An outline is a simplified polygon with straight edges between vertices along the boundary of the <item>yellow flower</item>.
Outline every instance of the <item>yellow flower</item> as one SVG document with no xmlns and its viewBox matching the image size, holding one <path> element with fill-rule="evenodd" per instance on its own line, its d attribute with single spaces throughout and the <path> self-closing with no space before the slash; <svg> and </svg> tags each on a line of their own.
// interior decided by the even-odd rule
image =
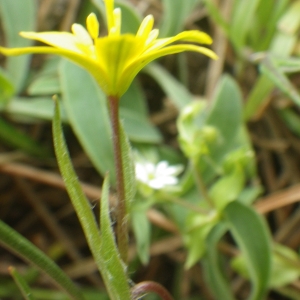
<svg viewBox="0 0 300 300">
<path fill-rule="evenodd" d="M 114 9 L 114 4 L 113 0 L 104 0 L 106 8 L 108 35 L 103 37 L 99 37 L 99 23 L 94 13 L 90 14 L 87 18 L 87 31 L 81 24 L 72 24 L 72 33 L 66 32 L 21 32 L 20 35 L 26 38 L 36 40 L 44 43 L 50 46 L 41 46 L 7 49 L 0 46 L 0 52 L 6 55 L 18 55 L 32 53 L 41 53 L 56 54 L 65 57 L 81 66 L 90 72 L 94 77 L 102 89 L 107 95 L 120 97 L 128 88 L 134 78 L 143 67 L 152 61 L 160 57 L 171 54 L 187 51 L 193 51 L 202 53 L 214 59 L 217 57 L 210 49 L 189 43 L 207 44 L 211 44 L 212 40 L 207 34 L 196 30 L 186 31 L 182 32 L 175 36 L 168 38 L 158 38 L 159 33 L 158 29 L 153 29 L 154 20 L 152 14 L 145 17 L 135 35 L 131 34 L 121 34 L 121 12 L 119 8 Z M 172 44 L 179 41 L 184 42 L 189 42 L 182 44 Z"/>
</svg>

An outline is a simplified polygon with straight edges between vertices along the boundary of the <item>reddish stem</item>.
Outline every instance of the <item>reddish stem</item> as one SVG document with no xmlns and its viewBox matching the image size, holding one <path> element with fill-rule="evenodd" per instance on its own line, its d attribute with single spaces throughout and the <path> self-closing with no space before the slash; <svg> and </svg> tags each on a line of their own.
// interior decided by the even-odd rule
<svg viewBox="0 0 300 300">
<path fill-rule="evenodd" d="M 128 225 L 126 213 L 125 191 L 124 174 L 123 169 L 122 152 L 120 139 L 119 116 L 119 97 L 115 96 L 108 96 L 108 100 L 109 106 L 110 116 L 112 131 L 112 135 L 114 155 L 115 166 L 116 174 L 116 181 L 117 203 L 117 243 L 121 257 L 125 264 L 127 263 L 128 249 Z"/>
<path fill-rule="evenodd" d="M 154 293 L 158 295 L 161 299 L 166 300 L 173 300 L 173 298 L 169 292 L 161 285 L 155 282 L 149 281 L 145 281 L 135 285 L 132 289 L 132 299 L 135 300 L 140 298 L 140 297 L 149 293 Z"/>
</svg>

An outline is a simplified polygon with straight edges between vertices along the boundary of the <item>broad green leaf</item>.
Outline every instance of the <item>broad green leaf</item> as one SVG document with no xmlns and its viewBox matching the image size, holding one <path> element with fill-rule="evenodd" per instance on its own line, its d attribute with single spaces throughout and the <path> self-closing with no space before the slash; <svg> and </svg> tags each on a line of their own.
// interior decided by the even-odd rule
<svg viewBox="0 0 300 300">
<path fill-rule="evenodd" d="M 61 93 L 60 92 L 60 85 L 59 80 L 57 76 L 47 75 L 43 76 L 39 76 L 36 80 L 34 80 L 28 88 L 28 94 L 31 96 L 52 95 Z"/>
<path fill-rule="evenodd" d="M 6 47 L 24 47 L 32 45 L 32 41 L 23 38 L 18 35 L 20 31 L 35 31 L 36 11 L 37 2 L 34 0 L 16 0 L 10 1 L 4 0 L 0 0 L 0 9 L 1 19 L 4 31 L 6 43 Z M 15 57 L 7 57 L 6 68 L 8 73 L 13 80 L 14 85 L 17 92 L 21 91 L 27 78 L 27 72 L 28 74 L 30 56 L 26 55 Z"/>
<path fill-rule="evenodd" d="M 7 248 L 28 262 L 34 265 L 44 272 L 53 279 L 55 283 L 68 293 L 73 299 L 82 300 L 84 299 L 79 290 L 72 282 L 66 274 L 48 257 L 44 253 L 25 238 L 20 234 L 11 228 L 0 220 L 0 243 Z"/>
<path fill-rule="evenodd" d="M 184 28 L 185 22 L 199 0 L 184 0 L 186 1 L 178 0 L 163 0 L 164 9 L 163 20 L 160 26 L 160 37 L 168 37 L 173 36 L 179 33 Z"/>
<path fill-rule="evenodd" d="M 108 170 L 112 182 L 115 182 L 115 175 L 112 144 L 111 139 L 111 130 L 106 97 L 94 80 L 86 71 L 67 61 L 62 61 L 60 71 L 61 83 L 64 107 L 70 123 L 74 131 L 82 146 L 99 172 L 104 175 Z M 156 143 L 162 140 L 156 129 L 150 123 L 148 119 L 143 97 L 138 87 L 133 83 L 120 102 L 120 113 L 124 126 L 126 132 L 131 140 L 138 142 Z"/>
<path fill-rule="evenodd" d="M 63 102 L 70 124 L 85 151 L 100 174 L 104 174 L 109 171 L 112 182 L 115 182 L 115 177 L 112 142 L 111 141 L 111 131 L 109 117 L 106 102 L 106 97 L 89 74 L 84 70 L 70 62 L 63 60 L 60 69 L 60 73 Z"/>
<path fill-rule="evenodd" d="M 157 129 L 153 126 L 145 116 L 140 114 L 133 110 L 125 108 L 120 107 L 120 115 L 123 120 L 123 123 L 125 130 L 128 134 L 133 142 L 144 143 L 154 143 L 156 144 L 161 142 L 162 138 L 160 134 Z"/>
<path fill-rule="evenodd" d="M 9 270 L 11 275 L 16 283 L 22 294 L 25 300 L 33 300 L 35 299 L 33 295 L 32 296 L 32 292 L 27 284 L 27 283 L 24 278 L 20 275 L 16 269 L 12 267 L 10 267 Z"/>
<path fill-rule="evenodd" d="M 246 206 L 239 202 L 235 201 L 230 203 L 224 210 L 224 216 L 230 232 L 240 248 L 246 260 L 247 267 L 249 272 L 250 280 L 252 284 L 252 290 L 249 299 L 254 300 L 262 300 L 266 293 L 268 288 L 271 272 L 271 247 L 270 236 L 266 224 L 262 218 L 253 208 Z"/>
<path fill-rule="evenodd" d="M 161 135 L 155 127 L 150 123 L 147 109 L 145 96 L 142 90 L 137 81 L 134 81 L 130 87 L 127 91 L 122 97 L 120 103 L 120 113 L 123 124 L 126 132 L 132 141 L 136 142 L 145 143 L 160 143 L 162 139 Z"/>
<path fill-rule="evenodd" d="M 49 56 L 45 61 L 42 66 L 40 70 L 36 73 L 33 79 L 29 85 L 27 89 L 27 94 L 31 96 L 41 96 L 43 95 L 48 96 L 52 96 L 55 94 L 61 94 L 60 83 L 58 76 L 58 72 L 60 63 L 62 58 L 55 56 Z"/>
<path fill-rule="evenodd" d="M 205 124 L 215 127 L 219 131 L 220 135 L 220 139 L 214 148 L 211 148 L 212 154 L 216 159 L 224 156 L 226 153 L 232 146 L 242 126 L 242 96 L 239 87 L 235 81 L 230 76 L 224 75 L 219 82 L 216 89 L 212 104 Z"/>
<path fill-rule="evenodd" d="M 101 232 L 98 228 L 92 208 L 88 200 L 85 196 L 78 180 L 70 159 L 62 131 L 60 120 L 59 108 L 56 104 L 53 126 L 54 146 L 58 164 L 73 206 L 76 212 L 80 222 L 90 249 L 104 281 L 108 292 L 112 300 L 129 300 L 127 284 L 127 280 L 122 265 L 122 272 L 117 261 L 115 267 L 113 262 L 108 263 L 111 258 L 107 256 L 112 254 L 108 251 L 113 251 L 109 248 L 105 254 L 105 245 L 103 241 L 104 238 L 108 239 L 108 236 L 110 234 L 107 226 L 107 220 L 101 220 Z M 103 193 L 104 201 L 108 202 L 108 186 L 105 186 Z M 108 214 L 108 208 L 103 207 L 103 214 Z M 110 248 L 112 243 L 108 240 L 107 244 Z M 108 203 L 102 203 L 102 205 L 108 205 Z"/>
<path fill-rule="evenodd" d="M 11 116 L 16 119 L 23 122 L 28 123 L 36 122 L 42 120 L 47 120 L 49 121 L 53 119 L 54 102 L 53 102 L 52 98 L 48 97 L 36 97 L 32 98 L 18 97 L 13 97 L 10 101 L 6 106 L 4 111 Z M 67 122 L 68 120 L 66 115 L 65 110 L 62 110 L 62 121 Z"/>
<path fill-rule="evenodd" d="M 126 275 L 126 267 L 123 263 L 120 257 L 115 241 L 114 233 L 112 229 L 112 224 L 110 219 L 109 202 L 109 181 L 108 177 L 106 177 L 103 184 L 102 191 L 101 202 L 100 223 L 101 237 L 102 241 L 100 251 L 103 258 L 105 262 L 105 267 L 110 281 L 107 287 L 110 291 L 110 294 L 115 295 L 113 299 L 126 300 L 131 300 L 131 295 L 128 282 L 128 279 Z"/>
<path fill-rule="evenodd" d="M 186 104 L 190 103 L 193 99 L 193 97 L 184 85 L 183 85 L 171 75 L 162 67 L 157 64 L 153 63 L 145 67 L 144 72 L 154 78 L 168 96 L 174 103 L 178 109 L 182 109 Z"/>
<path fill-rule="evenodd" d="M 204 269 L 204 275 L 209 286 L 211 291 L 215 297 L 215 299 L 220 299 L 233 300 L 235 299 L 232 293 L 230 285 L 224 273 L 225 270 L 222 267 L 221 253 L 218 248 L 218 244 L 220 240 L 225 233 L 227 229 L 224 223 L 219 223 L 209 234 L 206 240 L 206 246 L 208 250 L 203 258 L 202 262 Z"/>
</svg>

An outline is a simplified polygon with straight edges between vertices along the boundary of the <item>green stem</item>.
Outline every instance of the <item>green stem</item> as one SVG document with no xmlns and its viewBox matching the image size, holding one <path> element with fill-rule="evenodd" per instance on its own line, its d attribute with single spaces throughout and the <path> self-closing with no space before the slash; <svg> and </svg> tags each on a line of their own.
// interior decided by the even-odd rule
<svg viewBox="0 0 300 300">
<path fill-rule="evenodd" d="M 108 96 L 108 100 L 109 106 L 110 116 L 112 131 L 112 135 L 114 155 L 115 166 L 116 174 L 116 181 L 117 203 L 117 243 L 121 257 L 125 264 L 127 263 L 128 249 L 128 223 L 126 215 L 125 191 L 124 174 L 123 169 L 122 152 L 120 139 L 119 116 L 119 97 L 115 96 Z"/>
<path fill-rule="evenodd" d="M 201 174 L 199 170 L 198 172 L 197 165 L 197 160 L 193 159 L 191 159 L 191 164 L 194 175 L 194 180 L 195 178 L 196 185 L 200 193 L 206 201 L 211 208 L 215 207 L 213 202 L 209 196 L 208 192 Z"/>
</svg>

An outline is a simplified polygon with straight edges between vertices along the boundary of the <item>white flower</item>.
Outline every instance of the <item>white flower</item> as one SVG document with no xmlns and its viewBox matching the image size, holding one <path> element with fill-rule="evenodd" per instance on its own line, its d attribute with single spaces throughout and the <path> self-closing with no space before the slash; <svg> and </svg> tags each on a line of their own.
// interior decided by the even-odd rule
<svg viewBox="0 0 300 300">
<path fill-rule="evenodd" d="M 178 183 L 178 179 L 176 176 L 180 174 L 183 169 L 182 165 L 173 166 L 169 166 L 168 162 L 162 161 L 155 165 L 155 164 L 148 162 L 143 163 L 139 162 L 135 163 L 135 168 L 137 180 L 145 184 L 154 189 L 160 189 L 168 185 L 174 185 Z"/>
</svg>

